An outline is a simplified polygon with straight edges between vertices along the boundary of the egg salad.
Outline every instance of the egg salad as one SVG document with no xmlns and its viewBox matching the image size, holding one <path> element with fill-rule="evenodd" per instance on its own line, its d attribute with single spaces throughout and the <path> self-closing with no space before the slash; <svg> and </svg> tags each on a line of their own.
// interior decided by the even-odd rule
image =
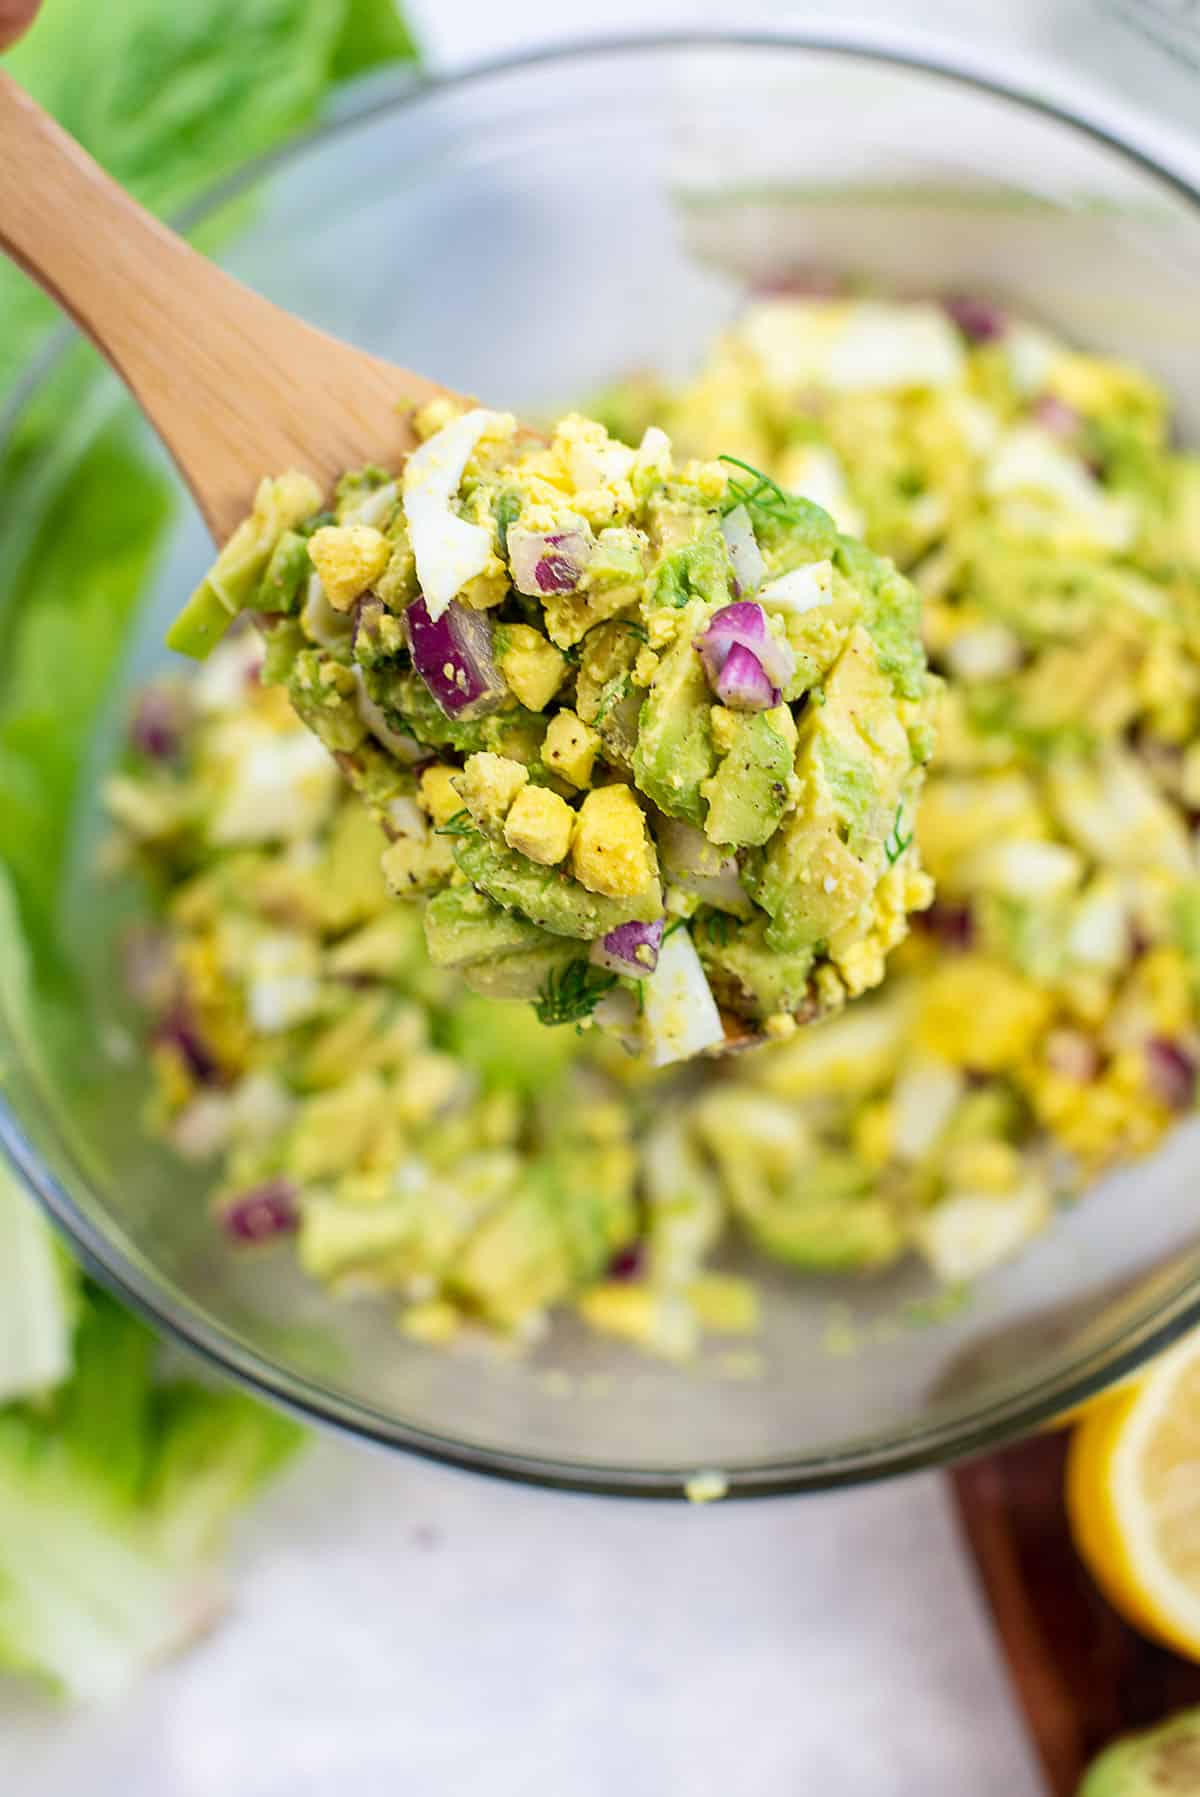
<svg viewBox="0 0 1200 1797">
<path fill-rule="evenodd" d="M 933 689 L 920 639 L 918 595 L 894 567 L 842 532 L 824 509 L 738 457 L 676 458 L 668 436 L 651 424 L 631 447 L 582 414 L 562 418 L 547 441 L 519 431 L 513 416 L 436 401 L 414 419 L 421 442 L 398 475 L 378 467 L 347 474 L 327 511 L 314 484 L 299 473 L 263 482 L 253 515 L 235 535 L 171 632 L 174 647 L 205 654 L 238 610 L 255 612 L 266 645 L 263 681 L 281 688 L 388 836 L 382 869 L 393 894 L 422 902 L 429 955 L 487 998 L 531 1001 L 545 1023 L 594 1020 L 658 1067 L 790 1030 L 878 984 L 911 913 L 933 897 L 913 836 L 918 795 L 932 744 Z"/>
<path fill-rule="evenodd" d="M 418 909 L 389 902 L 374 822 L 272 681 L 272 635 L 234 634 L 193 677 L 148 688 L 133 717 L 133 755 L 107 791 L 126 861 L 150 875 L 161 914 L 127 943 L 130 978 L 151 1015 L 154 1132 L 211 1169 L 216 1219 L 234 1246 L 292 1239 L 308 1272 L 339 1290 L 389 1293 L 407 1333 L 441 1343 L 489 1332 L 524 1340 L 560 1307 L 659 1354 L 687 1355 L 706 1332 L 754 1330 L 754 1285 L 723 1270 L 739 1243 L 807 1273 L 862 1274 L 916 1254 L 956 1291 L 1015 1253 L 1100 1172 L 1149 1151 L 1193 1107 L 1200 1054 L 1200 655 L 1200 460 L 1170 448 L 1166 398 L 1136 369 L 1082 352 L 976 298 L 941 305 L 776 297 L 749 310 L 678 390 L 639 376 L 592 403 L 614 441 L 638 444 L 659 420 L 686 457 L 728 453 L 823 507 L 899 564 L 921 593 L 930 661 L 939 674 L 936 742 L 914 829 L 938 896 L 891 955 L 881 989 L 803 1030 L 764 1019 L 769 1045 L 737 1058 L 655 1069 L 594 1028 L 545 1027 L 531 1011 L 494 1005 L 467 989 L 475 927 L 489 968 L 504 968 L 494 904 L 471 878 L 442 888 L 460 950 L 453 961 L 425 943 Z M 520 759 L 485 745 L 462 757 L 419 756 L 412 808 L 431 823 L 500 806 L 556 785 L 493 765 Z M 668 968 L 679 915 L 716 990 L 718 965 L 760 990 L 718 844 L 693 860 L 694 909 L 668 913 L 658 962 Z M 576 700 L 545 720 L 540 765 L 578 793 L 630 792 L 628 781 L 602 782 L 576 675 Z M 506 945 L 527 946 L 525 917 L 501 906 Z M 556 985 L 566 1015 L 592 961 Z M 671 860 L 670 832 L 656 821 L 659 868 Z M 792 570 L 818 588 L 829 576 L 812 562 Z"/>
</svg>

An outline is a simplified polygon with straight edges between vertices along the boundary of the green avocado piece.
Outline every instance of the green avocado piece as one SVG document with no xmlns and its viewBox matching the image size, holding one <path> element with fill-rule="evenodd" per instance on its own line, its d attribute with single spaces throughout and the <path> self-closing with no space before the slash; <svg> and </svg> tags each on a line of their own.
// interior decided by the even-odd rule
<svg viewBox="0 0 1200 1797">
<path fill-rule="evenodd" d="M 297 657 L 307 646 L 307 640 L 300 625 L 293 618 L 284 617 L 275 624 L 259 626 L 264 648 L 264 659 L 260 674 L 261 683 L 265 686 L 286 685 Z"/>
<path fill-rule="evenodd" d="M 453 1289 L 500 1326 L 512 1325 L 528 1313 L 542 1308 L 565 1296 L 573 1284 L 571 1262 L 558 1211 L 535 1168 L 527 1167 L 517 1193 L 487 1216 L 460 1250 L 450 1274 Z"/>
<path fill-rule="evenodd" d="M 287 530 L 279 538 L 268 561 L 256 598 L 256 609 L 268 613 L 294 613 L 298 608 L 312 570 L 307 539 L 297 531 Z"/>
<path fill-rule="evenodd" d="M 447 1015 L 439 1044 L 480 1075 L 486 1089 L 514 1091 L 529 1097 L 549 1094 L 576 1058 L 578 1048 L 571 1033 L 543 1025 L 529 1006 L 499 1006 L 487 999 L 468 995 L 459 998 Z M 558 953 L 571 957 L 579 952 L 566 939 L 555 939 L 552 945 Z M 526 957 L 516 953 L 511 959 L 520 960 Z"/>
<path fill-rule="evenodd" d="M 398 731 L 412 736 L 422 743 L 434 747 L 450 746 L 465 755 L 485 748 L 483 720 L 458 721 L 448 718 L 435 701 L 419 674 L 410 669 L 402 671 L 384 665 L 363 670 L 368 695 L 383 708 L 389 725 Z"/>
<path fill-rule="evenodd" d="M 514 911 L 556 935 L 591 941 L 630 921 L 650 922 L 662 914 L 661 891 L 657 885 L 627 900 L 595 894 L 557 867 L 545 867 L 516 852 L 487 840 L 482 834 L 470 830 L 454 839 L 454 854 L 458 865 L 469 881 L 507 911 Z"/>
<path fill-rule="evenodd" d="M 814 956 L 811 946 L 783 954 L 770 948 L 766 938 L 767 921 L 760 917 L 744 925 L 721 911 L 701 914 L 691 931 L 702 965 L 718 1000 L 724 999 L 734 1009 L 760 1018 L 799 1010 L 807 994 Z"/>
<path fill-rule="evenodd" d="M 734 846 L 762 846 L 774 833 L 787 805 L 793 754 L 788 743 L 771 724 L 767 713 L 739 715 L 732 744 L 719 763 L 713 776 L 703 783 L 702 794 L 708 805 L 705 834 L 715 844 Z"/>
<path fill-rule="evenodd" d="M 485 894 L 468 886 L 445 887 L 427 902 L 423 915 L 427 950 L 434 966 L 464 969 L 474 963 L 536 948 L 545 941 L 545 933 L 526 919 L 492 902 Z"/>
<path fill-rule="evenodd" d="M 742 1206 L 740 1217 L 759 1247 L 771 1258 L 814 1271 L 829 1272 L 882 1266 L 896 1259 L 905 1244 L 903 1230 L 889 1203 L 871 1190 L 870 1175 L 852 1157 L 829 1154 L 806 1163 L 781 1195 L 765 1188 L 752 1204 Z"/>
<path fill-rule="evenodd" d="M 573 939 L 538 931 L 541 941 L 530 948 L 516 950 L 491 960 L 474 961 L 461 969 L 461 977 L 473 993 L 490 1000 L 505 1000 L 533 1004 L 543 992 L 549 979 L 561 974 L 579 954 Z"/>
<path fill-rule="evenodd" d="M 1200 1788 L 1200 1707 L 1181 1713 L 1159 1727 L 1118 1741 L 1094 1762 L 1079 1788 L 1078 1797 L 1192 1797 Z"/>
<path fill-rule="evenodd" d="M 357 687 L 352 671 L 321 650 L 306 649 L 296 656 L 287 684 L 289 701 L 297 714 L 327 748 L 335 752 L 352 752 L 362 744 L 367 732 L 357 708 Z"/>
<path fill-rule="evenodd" d="M 772 949 L 794 951 L 826 939 L 840 926 L 852 920 L 871 893 L 885 865 L 884 844 L 895 823 L 905 777 L 912 767 L 907 734 L 896 713 L 890 679 L 881 665 L 874 639 L 860 626 L 854 629 L 824 686 L 823 703 L 810 702 L 801 721 L 795 766 L 801 785 L 801 800 L 768 844 L 755 888 L 755 898 L 772 919 L 766 938 Z"/>
<path fill-rule="evenodd" d="M 914 585 L 888 561 L 876 555 L 854 539 L 841 536 L 838 540 L 834 564 L 858 586 L 863 598 L 862 619 L 874 642 L 879 666 L 889 678 L 894 692 L 901 699 L 920 700 L 925 694 L 928 675 L 921 633 L 920 597 Z"/>
<path fill-rule="evenodd" d="M 726 546 L 717 521 L 700 513 L 704 524 L 703 533 L 690 542 L 663 555 L 651 577 L 647 598 L 650 605 L 682 609 L 695 599 L 711 608 L 727 604 L 731 597 L 729 580 L 730 568 Z"/>
<path fill-rule="evenodd" d="M 687 610 L 679 636 L 660 661 L 640 711 L 638 740 L 633 759 L 634 779 L 640 790 L 665 813 L 703 828 L 708 806 L 701 787 L 715 772 L 718 758 L 712 741 L 710 711 L 712 697 L 700 659 L 693 648 L 693 638 L 704 629 L 705 607 L 696 603 Z"/>
<path fill-rule="evenodd" d="M 168 647 L 198 659 L 206 658 L 238 612 L 258 606 L 260 587 L 280 536 L 297 529 L 320 505 L 320 492 L 308 477 L 295 472 L 262 482 L 251 514 L 236 530 L 218 554 L 218 559 L 167 632 Z"/>
</svg>

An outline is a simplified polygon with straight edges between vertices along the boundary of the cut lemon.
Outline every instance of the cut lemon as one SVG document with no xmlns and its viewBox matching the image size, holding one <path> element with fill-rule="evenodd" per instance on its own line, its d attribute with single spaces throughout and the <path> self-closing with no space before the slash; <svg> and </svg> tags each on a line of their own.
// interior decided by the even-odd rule
<svg viewBox="0 0 1200 1797">
<path fill-rule="evenodd" d="M 1129 1622 L 1188 1657 L 1200 1661 L 1200 1335 L 1190 1335 L 1151 1366 L 1147 1375 L 1089 1410 L 1072 1437 L 1067 1461 L 1066 1500 L 1075 1544 L 1102 1591 Z"/>
</svg>

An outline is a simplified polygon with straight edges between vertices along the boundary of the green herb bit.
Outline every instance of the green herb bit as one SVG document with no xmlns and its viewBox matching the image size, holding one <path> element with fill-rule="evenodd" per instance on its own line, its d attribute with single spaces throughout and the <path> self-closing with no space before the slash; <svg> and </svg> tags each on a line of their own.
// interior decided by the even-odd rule
<svg viewBox="0 0 1200 1797">
<path fill-rule="evenodd" d="M 463 837 L 473 833 L 476 827 L 471 812 L 464 807 L 451 816 L 446 823 L 434 829 L 434 835 L 453 837 Z"/>
<path fill-rule="evenodd" d="M 549 972 L 535 1004 L 536 1015 L 542 1023 L 549 1026 L 580 1022 L 590 1017 L 598 1003 L 618 982 L 615 974 L 592 966 L 586 959 L 580 958 L 569 963 L 565 968 Z"/>
<path fill-rule="evenodd" d="M 726 499 L 722 506 L 722 515 L 726 515 L 743 504 L 750 513 L 771 518 L 782 524 L 793 524 L 801 521 L 803 513 L 796 497 L 786 492 L 773 478 L 736 457 L 722 454 L 718 459 L 752 477 L 752 485 L 731 476 L 728 485 Z"/>
<path fill-rule="evenodd" d="M 709 912 L 703 921 L 703 926 L 708 943 L 723 947 L 727 946 L 733 925 L 733 919 L 726 913 L 716 910 Z"/>
<path fill-rule="evenodd" d="M 613 677 L 604 687 L 593 721 L 597 727 L 604 722 L 612 708 L 627 697 L 632 683 L 629 673 L 623 673 Z"/>
<path fill-rule="evenodd" d="M 913 843 L 913 834 L 911 830 L 906 834 L 901 833 L 902 803 L 897 808 L 892 830 L 884 844 L 884 850 L 889 866 L 893 866 Z"/>
<path fill-rule="evenodd" d="M 509 528 L 518 518 L 522 509 L 522 499 L 520 494 L 513 490 L 504 490 L 498 497 L 495 508 L 494 515 L 497 549 L 502 558 L 507 559 L 508 552 L 507 541 Z"/>
</svg>

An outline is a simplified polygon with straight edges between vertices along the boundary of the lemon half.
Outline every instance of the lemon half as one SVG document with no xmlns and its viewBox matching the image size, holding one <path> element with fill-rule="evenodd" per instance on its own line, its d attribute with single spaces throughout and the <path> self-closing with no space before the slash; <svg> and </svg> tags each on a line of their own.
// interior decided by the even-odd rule
<svg viewBox="0 0 1200 1797">
<path fill-rule="evenodd" d="M 1090 1409 L 1072 1436 L 1067 1460 L 1066 1503 L 1076 1546 L 1100 1588 L 1128 1621 L 1187 1657 L 1200 1661 L 1200 1333 L 1190 1335 L 1156 1362 L 1143 1378 Z"/>
</svg>

